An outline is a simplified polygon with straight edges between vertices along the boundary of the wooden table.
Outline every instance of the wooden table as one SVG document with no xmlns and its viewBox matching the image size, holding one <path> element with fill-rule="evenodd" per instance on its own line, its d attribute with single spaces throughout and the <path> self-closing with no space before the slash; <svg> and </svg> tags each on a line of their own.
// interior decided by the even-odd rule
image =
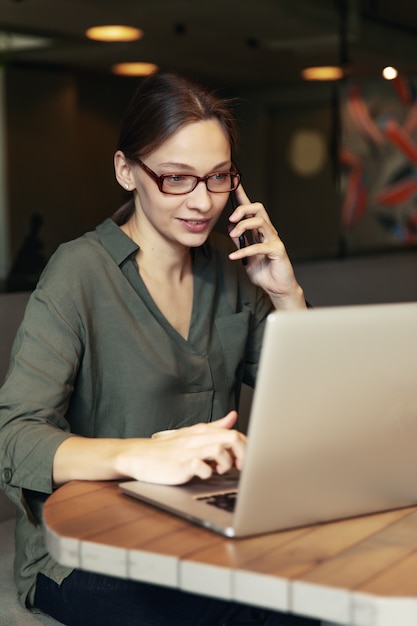
<svg viewBox="0 0 417 626">
<path fill-rule="evenodd" d="M 188 591 L 323 619 L 333 623 L 357 626 L 417 626 L 417 507 L 404 509 L 244 539 L 227 539 L 137 501 L 121 493 L 115 482 L 82 482 L 74 481 L 58 489 L 45 503 L 44 524 L 47 548 L 58 562 L 81 569 L 164 585 Z"/>
</svg>

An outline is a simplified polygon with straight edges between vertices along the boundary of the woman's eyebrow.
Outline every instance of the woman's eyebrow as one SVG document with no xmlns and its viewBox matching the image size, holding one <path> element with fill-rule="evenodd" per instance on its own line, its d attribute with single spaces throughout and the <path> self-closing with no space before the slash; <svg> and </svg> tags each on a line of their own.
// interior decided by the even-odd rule
<svg viewBox="0 0 417 626">
<path fill-rule="evenodd" d="M 195 171 L 194 167 L 188 164 L 177 162 L 165 162 L 159 164 L 159 167 L 171 168 L 173 169 L 177 168 L 178 169 L 191 171 Z M 209 170 L 213 172 L 219 171 L 223 168 L 229 168 L 231 164 L 231 160 L 220 163 Z"/>
</svg>

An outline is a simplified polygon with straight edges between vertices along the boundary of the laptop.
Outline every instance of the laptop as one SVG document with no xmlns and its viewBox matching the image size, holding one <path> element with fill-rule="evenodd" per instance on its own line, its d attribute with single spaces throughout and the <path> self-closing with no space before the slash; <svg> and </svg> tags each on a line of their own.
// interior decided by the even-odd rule
<svg viewBox="0 0 417 626">
<path fill-rule="evenodd" d="M 305 311 L 273 312 L 267 319 L 257 381 L 249 418 L 247 451 L 243 471 L 205 480 L 195 479 L 183 486 L 166 486 L 137 481 L 127 481 L 120 484 L 120 489 L 125 493 L 229 537 L 245 537 L 417 504 L 417 302 L 320 308 Z"/>
</svg>

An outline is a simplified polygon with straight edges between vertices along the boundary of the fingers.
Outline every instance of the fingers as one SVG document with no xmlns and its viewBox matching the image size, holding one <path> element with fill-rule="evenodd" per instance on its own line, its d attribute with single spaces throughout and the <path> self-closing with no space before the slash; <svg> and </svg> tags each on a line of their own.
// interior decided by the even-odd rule
<svg viewBox="0 0 417 626">
<path fill-rule="evenodd" d="M 253 257 L 258 255 L 269 256 L 271 252 L 285 254 L 285 247 L 276 230 L 271 223 L 263 206 L 260 204 L 261 208 L 258 214 L 242 219 L 233 227 L 229 233 L 236 246 L 237 250 L 228 255 L 230 259 L 234 260 Z M 238 243 L 240 238 L 245 236 L 248 241 L 246 246 L 242 248 Z M 256 205 L 251 205 L 252 209 Z"/>
<path fill-rule="evenodd" d="M 251 203 L 242 185 L 240 185 L 236 191 L 236 198 L 239 204 L 229 217 L 230 225 L 229 234 L 237 249 L 228 255 L 230 260 L 241 260 L 246 264 L 248 259 L 256 257 L 262 262 L 267 257 L 270 259 L 279 259 L 287 257 L 285 247 L 279 236 L 277 231 L 272 223 L 266 210 L 262 203 L 257 202 Z M 241 244 L 244 240 L 245 244 Z"/>
<path fill-rule="evenodd" d="M 247 211 L 253 205 L 245 192 L 242 185 L 239 185 L 235 192 L 237 202 L 237 206 L 229 217 L 229 220 L 233 225 L 246 217 Z"/>
<path fill-rule="evenodd" d="M 260 214 L 253 214 L 238 221 L 229 232 L 229 235 L 234 239 L 238 240 L 240 236 L 250 234 L 250 243 L 262 243 L 263 241 L 275 239 L 277 238 L 277 233 L 275 229 L 265 216 Z M 253 211 L 254 205 L 250 205 Z"/>
<path fill-rule="evenodd" d="M 239 260 L 245 258 L 257 257 L 261 258 L 268 257 L 269 259 L 286 260 L 287 256 L 285 247 L 282 241 L 278 237 L 274 240 L 269 242 L 255 243 L 242 249 L 235 250 L 228 255 L 230 260 Z"/>
<path fill-rule="evenodd" d="M 214 421 L 209 424 L 210 427 L 219 428 L 224 428 L 229 429 L 233 427 L 233 426 L 236 422 L 238 415 L 236 411 L 230 411 L 226 416 L 220 419 Z"/>
<path fill-rule="evenodd" d="M 209 478 L 214 472 L 223 474 L 235 466 L 240 470 L 243 466 L 247 437 L 233 428 L 237 418 L 237 411 L 230 411 L 226 416 L 211 423 L 202 423 L 178 429 L 163 437 L 152 438 L 146 441 L 146 453 L 148 461 L 146 473 L 141 469 L 139 479 L 168 484 L 181 484 L 186 482 L 194 476 L 204 479 Z"/>
<path fill-rule="evenodd" d="M 250 204 L 250 200 L 245 191 L 241 183 L 238 188 L 236 190 L 236 198 L 239 205 L 244 204 Z"/>
<path fill-rule="evenodd" d="M 240 470 L 243 466 L 246 444 L 246 436 L 232 428 L 236 421 L 237 417 L 237 411 L 232 411 L 224 417 L 209 424 L 200 424 L 184 429 L 186 438 L 183 445 L 194 455 L 203 460 L 209 461 L 211 465 L 214 465 L 219 473 L 227 472 L 234 464 Z"/>
<path fill-rule="evenodd" d="M 188 474 L 183 482 L 190 480 L 195 476 L 204 480 L 209 478 L 213 474 L 213 470 L 210 464 L 200 459 L 196 458 L 191 462 L 190 466 L 190 470 Z"/>
<path fill-rule="evenodd" d="M 194 475 L 196 475 L 202 478 L 206 478 L 212 475 L 214 471 L 219 474 L 223 474 L 230 470 L 235 464 L 235 458 L 230 449 L 227 448 L 219 444 L 210 444 L 200 450 L 200 458 L 194 458 L 192 462 Z"/>
<path fill-rule="evenodd" d="M 277 231 L 271 222 L 268 214 L 263 204 L 258 202 L 247 205 L 239 205 L 229 218 L 229 220 L 232 224 L 232 230 L 228 233 L 232 236 L 238 236 L 248 230 L 261 233 L 266 235 L 270 234 L 277 235 Z"/>
<path fill-rule="evenodd" d="M 253 242 L 258 243 L 274 240 L 278 239 L 278 233 L 271 222 L 268 214 L 262 203 L 257 202 L 251 203 L 241 184 L 236 191 L 236 196 L 239 204 L 229 217 L 230 224 L 229 235 L 233 240 L 237 248 L 240 248 L 239 239 L 247 233 L 251 233 L 250 246 Z"/>
<path fill-rule="evenodd" d="M 262 203 L 258 202 L 251 202 L 242 185 L 240 185 L 236 191 L 236 199 L 238 204 L 236 208 L 232 213 L 229 218 L 232 223 L 236 223 L 240 221 L 261 213 L 266 220 L 270 221 L 266 210 Z"/>
</svg>

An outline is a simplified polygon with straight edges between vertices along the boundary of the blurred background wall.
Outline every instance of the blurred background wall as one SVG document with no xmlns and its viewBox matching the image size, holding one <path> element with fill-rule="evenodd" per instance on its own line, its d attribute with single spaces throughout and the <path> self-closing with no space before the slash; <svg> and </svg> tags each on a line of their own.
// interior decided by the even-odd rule
<svg viewBox="0 0 417 626">
<path fill-rule="evenodd" d="M 350 250 L 340 224 L 344 191 L 339 154 L 343 132 L 341 114 L 347 81 L 378 85 L 380 71 L 393 57 L 411 85 L 417 72 L 417 18 L 408 13 L 406 1 L 393 7 L 383 2 L 342 2 L 320 0 L 287 2 L 275 0 L 189 3 L 184 1 L 121 2 L 116 8 L 109 2 L 66 0 L 51 4 L 51 0 L 0 0 L 0 96 L 0 289 L 26 289 L 24 280 L 7 286 L 7 276 L 25 262 L 30 264 L 29 286 L 58 245 L 90 229 L 113 212 L 128 197 L 115 182 L 112 161 L 121 116 L 141 78 L 116 75 L 110 70 L 110 60 L 154 57 L 161 70 L 179 71 L 204 82 L 223 96 L 235 99 L 234 107 L 241 133 L 241 144 L 237 159 L 249 197 L 264 202 L 282 237 L 310 301 L 319 305 L 412 299 L 417 296 L 415 239 L 391 239 L 387 245 Z M 144 26 L 143 48 L 133 51 L 127 44 L 87 44 L 83 29 L 94 21 L 104 23 L 114 20 Z M 339 82 L 306 82 L 301 79 L 302 68 L 319 62 L 341 66 L 347 72 Z M 17 32 L 48 37 L 54 43 L 40 48 L 6 48 Z M 226 215 L 217 228 L 225 229 Z M 414 94 L 410 95 L 410 108 L 414 107 Z M 413 68 L 409 54 L 415 50 Z"/>
</svg>

